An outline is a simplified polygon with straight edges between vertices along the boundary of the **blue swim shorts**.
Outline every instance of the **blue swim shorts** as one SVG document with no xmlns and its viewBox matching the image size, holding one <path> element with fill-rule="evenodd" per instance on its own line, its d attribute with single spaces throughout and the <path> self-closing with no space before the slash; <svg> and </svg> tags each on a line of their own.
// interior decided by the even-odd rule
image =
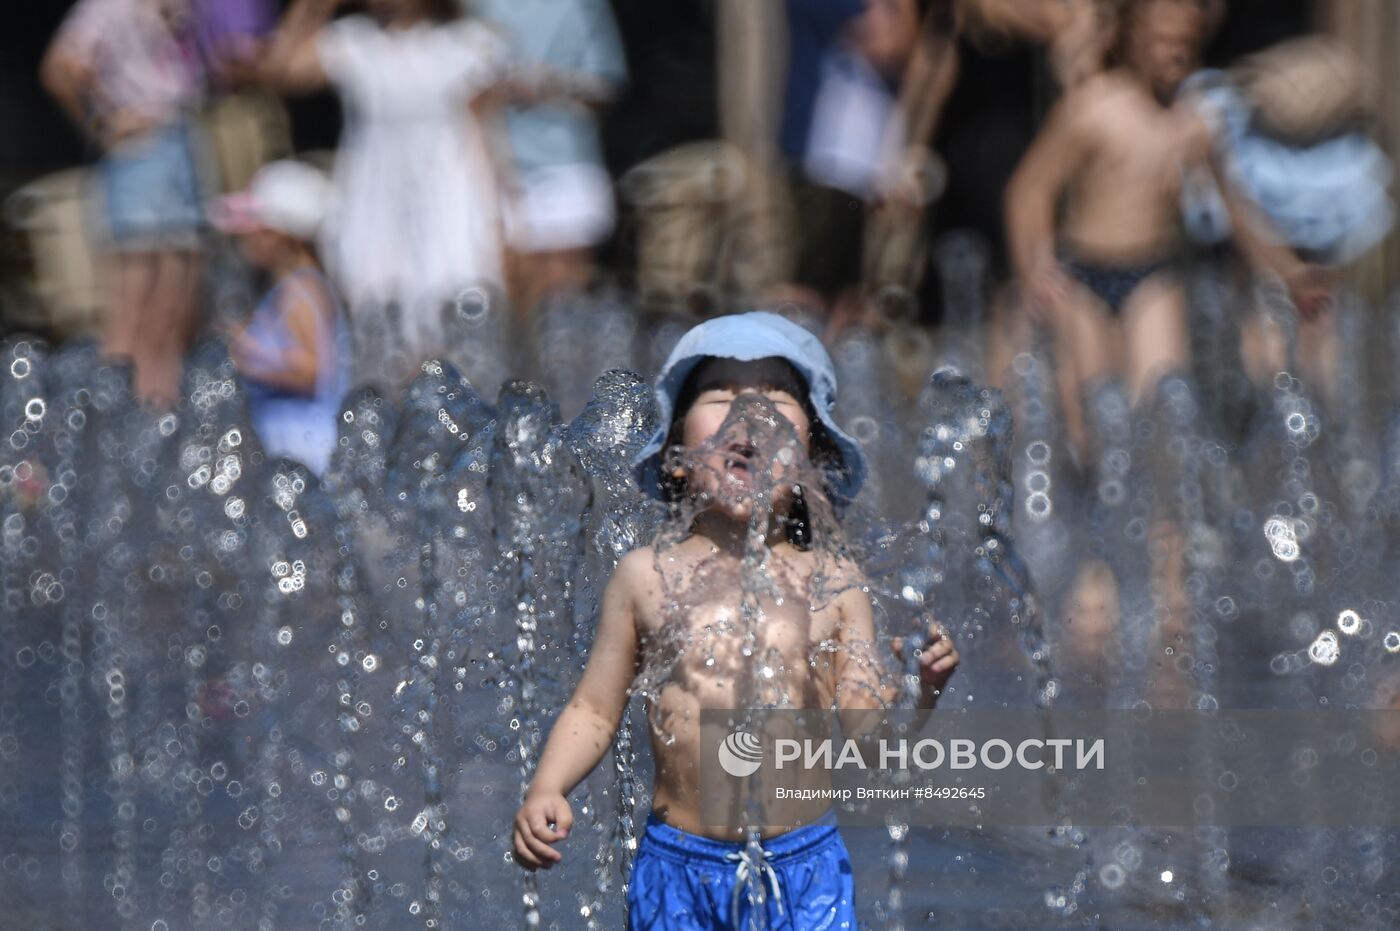
<svg viewBox="0 0 1400 931">
<path fill-rule="evenodd" d="M 767 921 L 763 926 L 776 931 L 820 931 L 858 928 L 854 902 L 854 879 L 850 857 L 836 825 L 833 811 L 809 825 L 763 840 L 761 852 L 752 855 L 744 844 L 716 840 L 675 829 L 650 815 L 632 869 L 627 896 L 629 931 L 744 931 L 754 908 L 766 908 Z M 761 883 L 764 903 L 761 907 L 751 901 Z"/>
</svg>

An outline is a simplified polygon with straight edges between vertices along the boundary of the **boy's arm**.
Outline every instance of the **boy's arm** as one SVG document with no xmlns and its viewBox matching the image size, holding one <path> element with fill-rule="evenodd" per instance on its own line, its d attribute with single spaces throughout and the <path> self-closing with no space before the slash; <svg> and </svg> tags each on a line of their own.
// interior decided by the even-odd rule
<svg viewBox="0 0 1400 931">
<path fill-rule="evenodd" d="M 619 565 L 605 592 L 598 629 L 582 680 L 551 731 L 536 772 L 515 819 L 513 843 L 515 861 L 528 870 L 549 868 L 563 857 L 552 845 L 565 839 L 574 819 L 566 797 L 601 760 L 612 741 L 626 703 L 628 689 L 634 675 L 637 652 L 635 617 L 635 578 L 648 550 L 631 553 Z"/>
<path fill-rule="evenodd" d="M 868 597 L 861 588 L 852 588 L 842 594 L 837 604 L 841 619 L 838 635 L 839 647 L 833 661 L 836 680 L 835 693 L 838 717 L 845 736 L 869 742 L 884 736 L 888 728 L 885 712 L 896 704 L 902 692 L 903 670 L 892 680 L 887 675 L 875 647 L 873 615 Z M 915 704 L 916 711 L 912 723 L 915 730 L 921 729 L 960 659 L 955 648 L 936 622 L 930 622 L 929 641 L 921 650 L 918 659 L 919 692 Z M 902 637 L 893 641 L 896 657 L 903 660 L 905 646 Z"/>
<path fill-rule="evenodd" d="M 866 593 L 859 587 L 853 587 L 840 594 L 836 604 L 839 620 L 835 648 L 830 660 L 834 678 L 834 698 L 837 716 L 843 736 L 856 741 L 863 755 L 889 730 L 886 714 L 899 698 L 899 688 L 889 681 L 877 650 L 872 610 Z"/>
<path fill-rule="evenodd" d="M 1089 133 L 1083 118 L 1084 94 L 1076 92 L 1069 95 L 1057 105 L 1008 184 L 1004 201 L 1008 242 L 1014 272 L 1035 304 L 1053 306 L 1065 296 L 1056 278 L 1059 272 L 1055 251 L 1056 206 L 1089 152 Z"/>
<path fill-rule="evenodd" d="M 584 674 L 574 694 L 552 729 L 527 795 L 548 793 L 566 796 L 593 770 L 611 745 L 627 701 L 628 688 L 635 674 L 637 643 L 634 608 L 634 589 L 638 561 L 647 558 L 641 551 L 624 559 L 605 590 L 598 629 Z"/>
<path fill-rule="evenodd" d="M 1058 29 L 1049 43 L 1049 54 L 1052 70 L 1061 88 L 1072 89 L 1101 72 L 1116 29 L 1116 23 L 1107 20 L 1113 15 L 1103 13 L 1098 0 L 1068 0 L 1068 4 L 1060 3 L 1063 17 Z"/>
<path fill-rule="evenodd" d="M 868 596 L 861 587 L 853 587 L 841 594 L 837 601 L 840 623 L 837 633 L 837 648 L 832 662 L 835 680 L 835 698 L 838 709 L 858 711 L 887 709 L 897 702 L 903 690 L 887 676 L 876 648 L 873 614 Z M 919 692 L 915 704 L 922 709 L 932 709 L 960 658 L 940 625 L 931 619 L 928 631 L 928 639 L 919 652 Z M 896 657 L 903 660 L 905 638 L 895 637 L 892 642 Z"/>
<path fill-rule="evenodd" d="M 899 697 L 899 687 L 889 682 L 877 651 L 873 615 L 868 597 L 860 588 L 851 588 L 841 594 L 837 601 L 839 624 L 832 664 L 835 683 L 834 694 L 836 705 L 845 728 L 848 717 L 852 723 L 861 720 L 861 715 L 840 713 L 851 712 L 882 711 L 889 708 Z"/>
<path fill-rule="evenodd" d="M 1235 189 L 1218 154 L 1213 154 L 1209 162 L 1227 210 L 1235 245 L 1255 275 L 1275 275 L 1284 283 L 1299 314 L 1305 318 L 1315 317 L 1327 300 L 1329 292 L 1325 275 L 1302 259 L 1276 236 L 1269 221 L 1251 201 Z"/>
</svg>

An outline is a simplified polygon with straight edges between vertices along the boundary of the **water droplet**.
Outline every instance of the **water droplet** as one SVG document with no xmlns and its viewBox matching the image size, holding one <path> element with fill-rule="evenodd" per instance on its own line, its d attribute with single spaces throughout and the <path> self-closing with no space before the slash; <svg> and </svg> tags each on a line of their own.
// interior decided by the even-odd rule
<svg viewBox="0 0 1400 931">
<path fill-rule="evenodd" d="M 1292 562 L 1297 560 L 1300 554 L 1296 529 L 1296 522 L 1286 517 L 1274 516 L 1265 521 L 1263 528 L 1264 535 L 1275 557 L 1283 562 Z"/>
<path fill-rule="evenodd" d="M 1330 630 L 1324 630 L 1316 638 L 1309 647 L 1309 657 L 1315 663 L 1325 666 L 1333 665 L 1338 659 L 1340 655 L 1340 649 L 1336 634 Z"/>
<path fill-rule="evenodd" d="M 1126 878 L 1126 873 L 1121 865 L 1117 863 L 1107 863 L 1100 869 L 1099 876 L 1101 882 L 1106 889 L 1115 890 L 1121 888 Z"/>
</svg>

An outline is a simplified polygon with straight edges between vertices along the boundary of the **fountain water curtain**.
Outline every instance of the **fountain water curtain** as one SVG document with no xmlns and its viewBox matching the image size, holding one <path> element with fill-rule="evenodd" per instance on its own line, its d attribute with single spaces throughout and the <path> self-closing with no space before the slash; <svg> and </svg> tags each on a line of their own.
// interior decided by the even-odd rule
<svg viewBox="0 0 1400 931">
<path fill-rule="evenodd" d="M 955 371 L 935 372 L 919 406 L 925 426 L 914 462 L 916 474 L 927 495 L 927 505 L 911 539 L 921 542 L 923 553 L 901 561 L 899 594 L 909 602 L 936 606 L 965 655 L 969 674 L 951 688 L 949 698 L 963 708 L 1028 707 L 1051 709 L 1061 688 L 1053 670 L 1041 612 L 1028 567 L 1013 543 L 1012 523 L 1016 513 L 1013 474 L 1014 442 L 1011 411 L 997 391 L 977 386 Z M 1082 831 L 1062 817 L 1050 835 L 1051 844 L 1084 853 L 1067 881 L 1046 889 L 1046 902 L 1061 918 L 1075 915 L 1092 866 L 1092 852 Z M 1001 673 L 1002 680 L 977 673 L 978 666 Z"/>
<path fill-rule="evenodd" d="M 660 510 L 639 497 L 628 464 L 656 426 L 648 379 L 607 365 L 656 367 L 685 327 L 651 320 L 611 298 L 549 308 L 539 322 L 532 374 L 582 411 L 567 421 L 539 385 L 509 380 L 488 398 L 447 363 L 425 363 L 401 402 L 368 387 L 346 397 L 333 461 L 323 478 L 262 451 L 231 363 L 213 343 L 193 354 L 178 414 L 154 415 L 133 404 L 129 369 L 102 364 L 93 346 L 14 338 L 0 345 L 0 895 L 8 926 L 136 929 L 443 928 L 490 920 L 502 927 L 616 928 L 647 797 L 649 752 L 638 690 L 610 756 L 574 797 L 577 820 L 560 867 L 529 878 L 508 859 L 511 819 L 548 729 L 586 663 L 602 587 L 625 554 L 658 540 Z M 855 329 L 832 349 L 842 380 L 840 418 L 870 446 L 877 473 L 869 494 L 841 517 L 867 576 L 882 636 L 912 632 L 928 610 L 947 625 L 965 658 L 942 703 L 951 708 L 1029 708 L 1162 702 L 1150 680 L 1176 681 L 1183 707 L 1362 706 L 1393 702 L 1400 662 L 1400 595 L 1389 572 L 1400 505 L 1400 416 L 1391 394 L 1373 411 L 1362 355 L 1376 320 L 1400 335 L 1400 325 L 1347 298 L 1337 315 L 1343 353 L 1337 395 L 1366 402 L 1330 406 L 1292 363 L 1246 400 L 1229 379 L 1177 373 L 1135 410 L 1113 382 L 1088 397 L 1092 460 L 1076 469 L 1063 435 L 1050 351 L 1036 342 L 1012 360 L 1008 400 L 978 384 L 983 251 L 961 239 L 938 252 L 954 313 L 920 401 L 896 406 L 887 339 Z M 848 830 L 866 913 L 884 926 L 1031 927 L 1263 927 L 1268 915 L 1309 916 L 1315 926 L 1394 927 L 1400 905 L 1386 884 L 1397 854 L 1395 831 L 1270 832 L 1097 830 L 1061 823 L 1047 831 L 925 829 L 896 816 L 880 831 Z M 1100 557 L 1120 580 L 1115 625 L 1082 631 L 1060 609 L 1079 557 Z M 1204 273 L 1193 282 L 1194 318 L 1222 330 L 1234 299 L 1221 278 Z M 1177 531 L 1179 588 L 1153 587 L 1147 570 L 1164 516 Z M 500 325 L 498 302 L 473 292 L 458 302 L 456 324 L 483 333 Z M 758 598 L 769 586 L 759 546 L 743 564 L 739 590 Z M 555 366 L 602 328 L 612 349 Z M 759 706 L 772 697 L 758 675 L 741 683 Z M 1261 300 L 1287 326 L 1286 297 L 1266 292 Z M 772 419 L 758 407 L 742 414 L 752 426 Z M 1182 624 L 1163 633 L 1164 604 Z"/>
</svg>

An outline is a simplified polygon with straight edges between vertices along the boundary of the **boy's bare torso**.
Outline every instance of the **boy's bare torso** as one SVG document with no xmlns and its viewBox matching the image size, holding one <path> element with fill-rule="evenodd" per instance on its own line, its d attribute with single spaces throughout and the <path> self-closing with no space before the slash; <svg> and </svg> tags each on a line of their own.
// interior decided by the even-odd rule
<svg viewBox="0 0 1400 931">
<path fill-rule="evenodd" d="M 625 562 L 639 646 L 640 686 L 646 694 L 656 772 L 653 811 L 668 824 L 683 830 L 727 840 L 737 839 L 736 832 L 702 824 L 700 808 L 700 715 L 703 710 L 755 708 L 828 709 L 833 706 L 837 673 L 836 642 L 841 632 L 844 600 L 865 595 L 850 583 L 822 576 L 817 557 L 784 543 L 769 550 L 761 591 L 743 592 L 744 569 L 739 556 L 718 551 L 705 537 L 693 536 L 670 548 L 638 551 Z M 797 825 L 769 825 L 761 832 L 767 837 Z M 824 773 L 815 773 L 812 785 L 828 785 Z"/>
<path fill-rule="evenodd" d="M 1074 122 L 1077 147 L 1082 156 L 1069 189 L 1061 231 L 1065 245 L 1076 257 L 1111 264 L 1127 264 L 1171 255 L 1179 246 L 1179 195 L 1182 168 L 1203 158 L 1206 136 L 1199 120 L 1182 108 L 1163 108 L 1142 85 L 1121 72 L 1110 71 L 1083 84 L 1065 103 L 1077 110 Z"/>
</svg>

